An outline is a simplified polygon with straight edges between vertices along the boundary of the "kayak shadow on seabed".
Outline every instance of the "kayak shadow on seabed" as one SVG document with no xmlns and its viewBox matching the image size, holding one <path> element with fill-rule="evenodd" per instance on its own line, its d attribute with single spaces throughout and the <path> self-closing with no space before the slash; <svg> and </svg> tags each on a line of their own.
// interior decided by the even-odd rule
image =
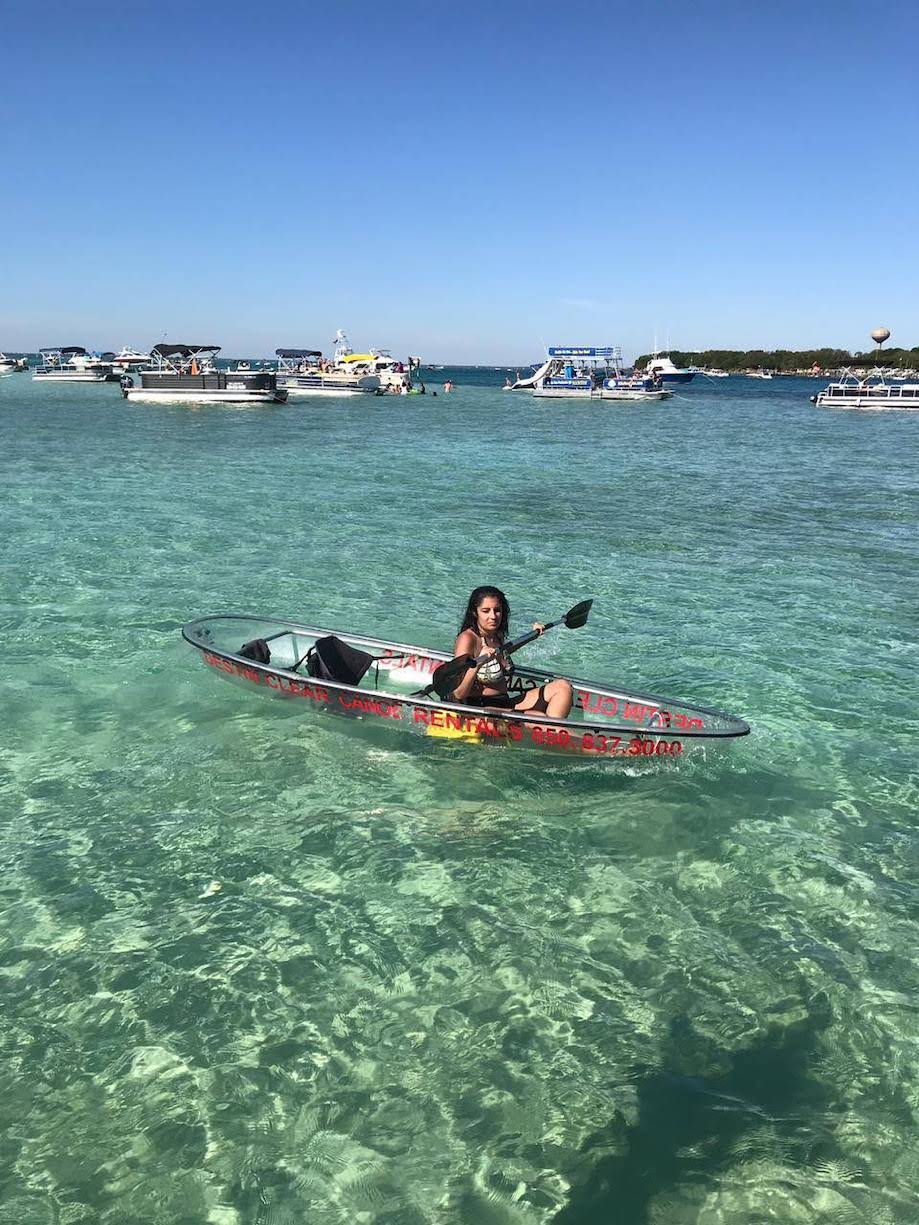
<svg viewBox="0 0 919 1225">
<path fill-rule="evenodd" d="M 828 1090 L 808 1073 L 816 1054 L 819 1035 L 831 1024 L 830 1004 L 822 994 L 811 1000 L 807 1017 L 785 1028 L 774 1026 L 753 1046 L 736 1052 L 721 1051 L 695 1032 L 685 1015 L 672 1021 L 664 1069 L 637 1071 L 638 1119 L 631 1127 L 618 1111 L 607 1127 L 589 1137 L 582 1148 L 583 1168 L 565 1172 L 573 1187 L 568 1205 L 553 1218 L 553 1225 L 592 1225 L 600 1220 L 623 1225 L 649 1225 L 653 1200 L 720 1184 L 726 1171 L 737 1166 L 744 1132 L 769 1126 L 790 1165 L 805 1167 L 842 1158 L 826 1120 L 834 1105 Z M 720 1076 L 694 1076 L 693 1068 L 723 1066 Z M 616 1150 L 596 1161 L 597 1152 Z M 857 1197 L 857 1188 L 845 1188 L 844 1192 Z"/>
</svg>

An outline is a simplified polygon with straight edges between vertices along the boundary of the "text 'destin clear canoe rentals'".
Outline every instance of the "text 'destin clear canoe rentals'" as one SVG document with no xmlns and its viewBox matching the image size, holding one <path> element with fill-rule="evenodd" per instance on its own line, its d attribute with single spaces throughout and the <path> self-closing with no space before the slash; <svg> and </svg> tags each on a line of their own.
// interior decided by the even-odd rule
<svg viewBox="0 0 919 1225">
<path fill-rule="evenodd" d="M 218 675 L 274 696 L 303 704 L 307 709 L 346 718 L 372 721 L 401 733 L 485 746 L 494 746 L 596 760 L 679 759 L 697 746 L 726 742 L 749 734 L 750 726 L 741 718 L 704 706 L 571 678 L 575 702 L 569 717 L 556 720 L 508 710 L 495 711 L 442 698 L 436 690 L 437 679 L 456 663 L 447 652 L 254 615 L 220 614 L 195 619 L 182 629 L 184 639 L 199 651 L 204 664 Z M 533 668 L 517 667 L 511 683 L 511 691 L 542 685 L 559 674 Z"/>
</svg>

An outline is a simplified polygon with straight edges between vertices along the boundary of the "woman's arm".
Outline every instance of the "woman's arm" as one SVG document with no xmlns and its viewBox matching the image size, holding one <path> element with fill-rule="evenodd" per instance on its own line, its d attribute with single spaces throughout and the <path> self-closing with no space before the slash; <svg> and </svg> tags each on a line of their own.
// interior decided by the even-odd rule
<svg viewBox="0 0 919 1225">
<path fill-rule="evenodd" d="M 461 702 L 469 695 L 475 685 L 476 668 L 474 663 L 466 672 L 461 680 L 455 688 L 453 694 L 453 700 Z M 474 656 L 476 645 L 476 635 L 470 630 L 465 630 L 457 637 L 454 647 L 454 656 L 469 655 Z"/>
</svg>

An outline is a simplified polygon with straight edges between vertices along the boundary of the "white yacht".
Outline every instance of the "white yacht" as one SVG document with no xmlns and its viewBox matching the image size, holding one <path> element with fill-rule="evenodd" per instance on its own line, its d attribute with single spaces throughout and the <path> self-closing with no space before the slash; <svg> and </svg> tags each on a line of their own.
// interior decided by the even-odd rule
<svg viewBox="0 0 919 1225">
<path fill-rule="evenodd" d="M 145 353 L 139 351 L 130 346 L 124 346 L 113 358 L 112 364 L 114 372 L 120 376 L 135 370 L 139 370 L 151 363 L 151 356 L 149 352 Z"/>
<path fill-rule="evenodd" d="M 697 372 L 695 368 L 688 367 L 678 368 L 668 355 L 655 352 L 646 364 L 645 371 L 647 375 L 652 377 L 656 375 L 663 383 L 690 383 Z"/>
<path fill-rule="evenodd" d="M 114 373 L 111 362 L 107 361 L 79 346 L 39 349 L 43 364 L 33 372 L 32 377 L 35 381 L 72 382 L 91 382 L 95 383 L 108 381 Z"/>
<path fill-rule="evenodd" d="M 343 353 L 337 362 L 338 367 L 349 371 L 361 367 L 366 367 L 370 373 L 379 376 L 381 391 L 385 393 L 409 393 L 413 386 L 413 374 L 420 369 L 421 361 L 419 357 L 410 356 L 404 361 L 394 358 L 388 349 L 371 347 L 366 354 L 356 354 L 351 352 Z"/>
<path fill-rule="evenodd" d="M 150 354 L 151 368 L 122 376 L 121 383 L 123 396 L 129 400 L 157 402 L 230 403 L 284 403 L 287 399 L 287 390 L 279 387 L 274 371 L 218 370 L 215 360 L 221 346 L 207 345 L 189 345 L 163 342 L 154 346 Z"/>
<path fill-rule="evenodd" d="M 866 374 L 858 375 L 847 369 L 839 381 L 831 383 L 810 399 L 818 407 L 831 407 L 867 410 L 919 410 L 919 383 L 890 382 L 883 371 L 878 369 Z"/>
<path fill-rule="evenodd" d="M 747 377 L 763 380 L 772 380 L 774 376 L 771 371 L 763 370 L 747 372 Z"/>
<path fill-rule="evenodd" d="M 17 371 L 17 359 L 11 358 L 0 352 L 0 378 L 12 374 Z"/>
</svg>

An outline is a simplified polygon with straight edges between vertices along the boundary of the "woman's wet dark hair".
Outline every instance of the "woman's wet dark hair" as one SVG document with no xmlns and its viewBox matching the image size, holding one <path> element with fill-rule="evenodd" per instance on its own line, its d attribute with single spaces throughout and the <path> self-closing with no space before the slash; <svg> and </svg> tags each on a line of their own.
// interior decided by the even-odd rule
<svg viewBox="0 0 919 1225">
<path fill-rule="evenodd" d="M 501 609 L 501 621 L 498 631 L 500 638 L 505 638 L 509 630 L 510 607 L 506 597 L 501 590 L 493 586 L 485 586 L 476 587 L 470 595 L 460 628 L 460 634 L 467 629 L 471 629 L 478 633 L 477 609 L 486 598 L 491 598 L 498 601 Z"/>
</svg>

